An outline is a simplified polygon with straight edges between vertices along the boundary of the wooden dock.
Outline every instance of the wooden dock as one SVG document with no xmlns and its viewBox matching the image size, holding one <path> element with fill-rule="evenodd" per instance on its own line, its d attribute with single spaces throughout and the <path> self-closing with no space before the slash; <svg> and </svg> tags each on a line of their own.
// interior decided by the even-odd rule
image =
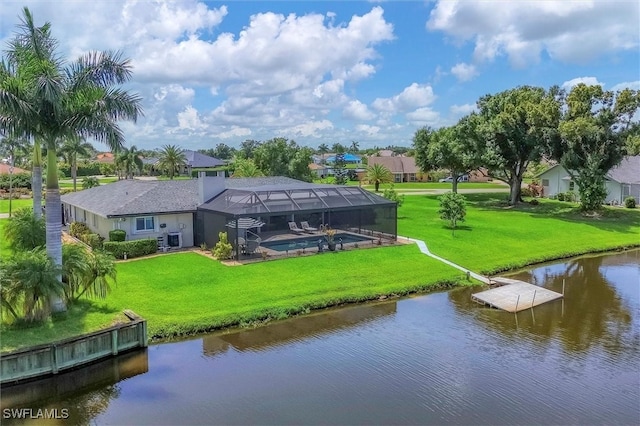
<svg viewBox="0 0 640 426">
<path fill-rule="evenodd" d="M 473 294 L 471 297 L 476 302 L 513 313 L 534 307 L 563 297 L 562 294 L 531 284 L 517 280 L 501 277 L 491 278 L 499 287 Z"/>
</svg>

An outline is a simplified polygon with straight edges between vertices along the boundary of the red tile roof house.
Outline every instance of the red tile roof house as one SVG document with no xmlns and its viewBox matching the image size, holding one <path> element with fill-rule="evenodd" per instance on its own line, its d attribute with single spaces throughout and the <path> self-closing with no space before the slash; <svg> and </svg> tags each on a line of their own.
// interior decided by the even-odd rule
<svg viewBox="0 0 640 426">
<path fill-rule="evenodd" d="M 10 172 L 10 165 L 8 164 L 0 163 L 0 174 L 9 174 Z M 25 173 L 29 173 L 30 171 L 17 167 L 13 167 L 13 174 Z"/>
<path fill-rule="evenodd" d="M 422 173 L 417 165 L 416 165 L 414 157 L 386 156 L 372 156 L 368 158 L 368 165 L 380 164 L 389 169 L 394 176 L 394 183 L 409 182 L 423 182 L 427 181 L 428 177 L 427 173 Z"/>
</svg>

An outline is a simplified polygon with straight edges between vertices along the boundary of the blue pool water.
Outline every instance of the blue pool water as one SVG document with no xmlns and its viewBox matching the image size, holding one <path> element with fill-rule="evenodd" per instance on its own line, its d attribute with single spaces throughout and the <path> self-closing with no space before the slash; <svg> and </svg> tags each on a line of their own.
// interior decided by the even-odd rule
<svg viewBox="0 0 640 426">
<path fill-rule="evenodd" d="M 325 243 L 326 248 L 326 240 L 324 235 L 310 235 L 306 237 L 284 240 L 261 242 L 261 246 L 275 251 L 279 251 L 296 250 L 304 248 L 317 248 L 318 240 L 322 239 Z M 337 244 L 339 244 L 341 238 L 344 244 L 365 241 L 371 241 L 373 238 L 358 235 L 343 233 L 337 233 L 334 238 Z"/>
</svg>

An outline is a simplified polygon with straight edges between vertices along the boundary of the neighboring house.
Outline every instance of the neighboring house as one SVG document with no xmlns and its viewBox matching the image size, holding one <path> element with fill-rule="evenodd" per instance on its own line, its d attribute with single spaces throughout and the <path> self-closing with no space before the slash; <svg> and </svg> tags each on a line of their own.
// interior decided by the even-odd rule
<svg viewBox="0 0 640 426">
<path fill-rule="evenodd" d="M 390 170 L 394 177 L 394 183 L 409 182 L 414 182 L 427 181 L 428 175 L 421 172 L 415 162 L 415 157 L 388 156 L 372 156 L 368 158 L 368 165 L 380 164 Z"/>
<path fill-rule="evenodd" d="M 98 153 L 95 158 L 95 162 L 101 163 L 114 164 L 115 160 L 115 157 L 113 153 L 109 152 L 106 152 L 102 153 Z"/>
<path fill-rule="evenodd" d="M 188 150 L 183 150 L 186 160 L 186 164 L 181 171 L 181 174 L 191 175 L 191 171 L 195 169 L 202 171 L 206 171 L 206 169 L 213 169 L 227 164 L 222 160 L 206 155 L 196 151 Z"/>
<path fill-rule="evenodd" d="M 127 233 L 127 240 L 146 238 L 158 239 L 158 246 L 188 247 L 204 243 L 211 247 L 217 243 L 219 232 L 228 232 L 230 241 L 238 248 L 239 229 L 227 227 L 229 223 L 250 217 L 265 223 L 261 231 L 289 231 L 289 221 L 306 221 L 317 227 L 322 224 L 355 232 L 379 232 L 395 237 L 397 233 L 397 203 L 354 186 L 319 185 L 282 177 L 244 178 L 231 179 L 201 176 L 197 179 L 165 181 L 124 180 L 62 196 L 63 220 L 67 224 L 76 221 L 85 223 L 92 231 L 107 239 L 110 230 L 123 228 Z"/>
<path fill-rule="evenodd" d="M 493 180 L 488 175 L 488 170 L 485 168 L 479 168 L 481 169 L 473 170 L 468 174 L 468 178 L 469 182 L 489 182 Z"/>
<path fill-rule="evenodd" d="M 10 170 L 11 166 L 8 164 L 0 163 L 0 174 L 10 174 Z M 13 174 L 25 173 L 29 173 L 29 171 L 18 167 L 13 166 Z"/>
<path fill-rule="evenodd" d="M 324 165 L 319 164 L 314 162 L 314 163 L 309 164 L 309 168 L 315 177 L 323 179 L 330 174 L 329 173 L 330 168 Z"/>
<path fill-rule="evenodd" d="M 637 203 L 640 203 L 640 156 L 626 156 L 619 165 L 611 169 L 606 175 L 606 183 L 607 195 L 605 201 L 608 204 L 622 204 L 625 198 L 631 196 L 635 198 Z M 551 197 L 560 193 L 572 191 L 578 194 L 578 187 L 569 174 L 561 165 L 557 164 L 537 176 L 543 189 L 544 196 Z"/>
</svg>

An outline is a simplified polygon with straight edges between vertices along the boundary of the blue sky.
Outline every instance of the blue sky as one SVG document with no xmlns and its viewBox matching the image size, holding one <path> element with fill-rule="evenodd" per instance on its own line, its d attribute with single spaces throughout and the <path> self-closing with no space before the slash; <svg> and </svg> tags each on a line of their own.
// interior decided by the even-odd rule
<svg viewBox="0 0 640 426">
<path fill-rule="evenodd" d="M 522 85 L 570 87 L 579 82 L 602 85 L 607 89 L 640 88 L 640 2 L 623 0 L 557 1 L 259 1 L 207 2 L 188 0 L 173 2 L 121 0 L 85 1 L 4 1 L 0 13 L 0 40 L 4 50 L 25 5 L 32 9 L 37 25 L 49 21 L 65 58 L 73 58 L 90 50 L 119 50 L 133 62 L 133 79 L 127 88 L 142 95 L 145 116 L 135 124 L 122 122 L 128 144 L 150 149 L 173 143 L 187 149 L 212 148 L 219 143 L 237 147 L 245 139 L 264 140 L 281 136 L 312 147 L 357 141 L 361 148 L 392 145 L 410 146 L 414 132 L 422 126 L 440 127 L 455 124 L 459 118 L 472 111 L 478 97 Z"/>
</svg>

